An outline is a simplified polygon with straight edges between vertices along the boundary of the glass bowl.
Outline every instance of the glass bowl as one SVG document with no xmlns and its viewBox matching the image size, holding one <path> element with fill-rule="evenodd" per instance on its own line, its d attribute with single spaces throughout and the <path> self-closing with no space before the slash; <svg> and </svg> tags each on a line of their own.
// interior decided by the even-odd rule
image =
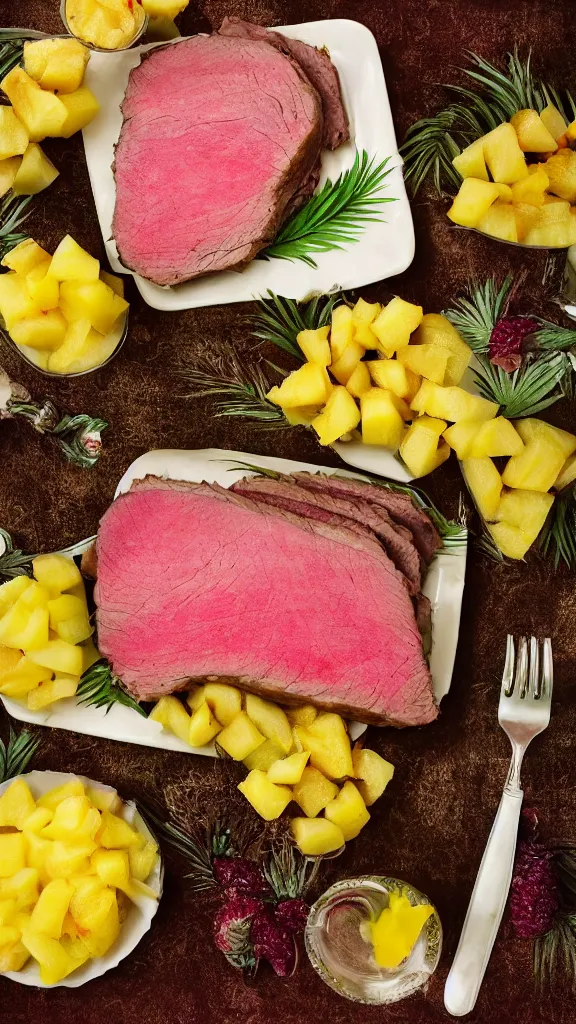
<svg viewBox="0 0 576 1024">
<path fill-rule="evenodd" d="M 148 27 L 149 21 L 148 15 L 144 14 L 143 22 L 139 30 L 125 46 L 112 48 L 100 47 L 86 40 L 74 32 L 71 28 L 68 22 L 66 12 L 66 0 L 61 0 L 60 9 L 60 15 L 64 26 L 69 34 L 80 42 L 89 49 L 96 52 L 109 53 L 121 52 L 129 49 L 142 38 Z"/>
<path fill-rule="evenodd" d="M 0 327 L 2 336 L 13 350 L 15 350 L 22 359 L 40 373 L 51 378 L 76 378 L 99 370 L 110 363 L 123 345 L 128 332 L 129 310 L 126 310 L 118 320 L 116 327 L 110 334 L 118 334 L 118 340 L 112 352 L 103 362 L 92 368 L 70 373 L 59 373 L 48 370 L 42 366 L 36 361 L 41 350 L 37 350 L 31 347 L 18 345 L 10 336 L 4 327 Z"/>
<path fill-rule="evenodd" d="M 311 908 L 305 932 L 306 950 L 311 963 L 324 982 L 340 995 L 354 1001 L 366 1004 L 386 1004 L 396 1002 L 410 995 L 425 985 L 437 967 L 442 949 L 442 928 L 436 909 L 425 924 L 410 954 L 398 967 L 390 969 L 379 967 L 374 959 L 370 942 L 363 937 L 362 926 L 375 919 L 388 904 L 390 893 L 404 893 L 412 905 L 430 903 L 426 896 L 404 881 L 386 876 L 365 875 L 338 882 L 325 892 Z"/>
</svg>

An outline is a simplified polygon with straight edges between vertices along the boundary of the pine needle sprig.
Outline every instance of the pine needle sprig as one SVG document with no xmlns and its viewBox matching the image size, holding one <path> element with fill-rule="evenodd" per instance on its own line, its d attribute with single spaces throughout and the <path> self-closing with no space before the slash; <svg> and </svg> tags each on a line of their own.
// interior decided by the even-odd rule
<svg viewBox="0 0 576 1024">
<path fill-rule="evenodd" d="M 499 319 L 505 315 L 511 295 L 513 277 L 509 273 L 501 284 L 492 276 L 484 282 L 470 281 L 467 294 L 456 300 L 454 307 L 443 310 L 442 315 L 449 320 L 475 354 L 488 352 L 491 333 Z"/>
<path fill-rule="evenodd" d="M 314 882 L 321 864 L 321 858 L 312 859 L 302 856 L 290 841 L 286 838 L 275 843 L 266 862 L 263 866 L 263 873 L 266 880 L 278 900 L 302 897 Z"/>
<path fill-rule="evenodd" d="M 289 425 L 281 409 L 266 398 L 270 385 L 260 365 L 242 366 L 235 357 L 230 357 L 227 366 L 223 365 L 215 371 L 210 369 L 188 369 L 181 371 L 180 375 L 192 389 L 182 397 L 189 398 L 215 397 L 215 418 L 228 416 L 241 417 L 256 421 L 264 428 L 285 428 Z"/>
<path fill-rule="evenodd" d="M 320 295 L 313 298 L 308 302 L 299 302 L 279 296 L 269 290 L 266 297 L 258 300 L 256 313 L 246 319 L 251 326 L 253 335 L 265 342 L 272 343 L 300 361 L 304 360 L 303 354 L 296 341 L 296 337 L 301 331 L 321 328 L 330 324 L 333 308 L 345 300 L 340 291 L 331 295 Z"/>
<path fill-rule="evenodd" d="M 23 55 L 24 34 L 25 30 L 12 30 L 0 29 L 0 78 L 4 78 L 14 67 L 21 63 Z"/>
<path fill-rule="evenodd" d="M 25 575 L 30 576 L 32 572 L 32 559 L 36 556 L 25 554 L 21 550 L 14 547 L 13 541 L 11 535 L 0 527 L 0 549 L 3 549 L 0 555 L 0 580 L 3 581 L 14 578 L 19 575 Z"/>
<path fill-rule="evenodd" d="M 0 738 L 0 783 L 23 774 L 40 743 L 40 737 L 33 735 L 28 729 L 23 729 L 17 734 L 10 724 L 9 739 L 6 745 Z"/>
<path fill-rule="evenodd" d="M 458 105 L 453 104 L 434 115 L 420 120 L 409 129 L 400 150 L 405 162 L 404 177 L 413 195 L 417 193 L 427 178 L 431 177 L 437 192 L 442 195 L 446 186 L 458 190 L 461 180 L 460 176 L 451 162 L 460 152 L 460 146 L 451 133 L 458 125 L 461 119 L 461 112 Z M 467 140 L 468 136 L 463 129 L 458 129 L 458 137 L 460 141 Z M 483 130 L 478 126 L 480 136 Z M 471 130 L 470 137 L 475 133 Z"/>
<path fill-rule="evenodd" d="M 79 703 L 83 705 L 106 709 L 106 715 L 114 704 L 120 704 L 138 712 L 142 717 L 147 717 L 146 710 L 135 700 L 129 695 L 123 687 L 120 680 L 112 671 L 111 667 L 106 659 L 100 659 L 83 673 L 76 694 Z"/>
<path fill-rule="evenodd" d="M 173 823 L 162 818 L 158 812 L 148 805 L 139 805 L 139 809 L 143 816 L 153 825 L 155 830 L 173 849 L 191 863 L 192 871 L 184 877 L 191 879 L 191 889 L 195 892 L 204 892 L 217 886 L 212 869 L 211 845 L 196 841 L 192 836 Z"/>
<path fill-rule="evenodd" d="M 35 196 L 16 197 L 11 189 L 0 202 L 0 259 L 3 259 L 8 252 L 27 238 L 27 234 L 17 230 L 25 221 L 31 212 L 28 208 Z"/>
<path fill-rule="evenodd" d="M 544 555 L 552 556 L 556 569 L 562 561 L 570 569 L 576 569 L 576 485 L 572 485 L 557 495 L 539 539 L 539 545 Z"/>
<path fill-rule="evenodd" d="M 486 356 L 482 355 L 477 356 L 475 365 L 472 369 L 480 396 L 501 406 L 499 414 L 509 419 L 514 419 L 533 416 L 554 404 L 565 395 L 561 385 L 569 366 L 567 356 L 561 352 L 549 354 L 531 362 L 527 361 L 513 373 L 508 373 L 498 366 L 492 364 Z"/>
<path fill-rule="evenodd" d="M 345 245 L 356 243 L 362 232 L 369 223 L 383 220 L 377 210 L 382 204 L 397 201 L 394 197 L 382 196 L 382 190 L 385 186 L 385 180 L 393 168 L 387 168 L 390 157 L 378 163 L 364 150 L 356 153 L 352 167 L 342 172 L 333 183 L 329 178 L 318 192 L 314 194 L 302 208 L 289 218 L 272 244 L 259 254 L 259 258 L 271 259 L 300 260 L 313 269 L 318 267 L 311 254 L 343 249 Z"/>
</svg>

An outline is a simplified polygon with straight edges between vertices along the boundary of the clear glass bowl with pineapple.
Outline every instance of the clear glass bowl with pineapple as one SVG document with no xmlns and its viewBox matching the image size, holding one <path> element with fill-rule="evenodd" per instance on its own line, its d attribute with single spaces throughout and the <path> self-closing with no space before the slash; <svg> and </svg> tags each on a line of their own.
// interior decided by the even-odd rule
<svg viewBox="0 0 576 1024">
<path fill-rule="evenodd" d="M 148 24 L 148 17 L 140 0 L 61 0 L 60 14 L 64 25 L 68 32 L 92 50 L 105 52 L 126 50 L 136 43 L 146 31 Z"/>
<path fill-rule="evenodd" d="M 119 350 L 127 335 L 129 303 L 124 299 L 122 279 L 101 269 L 99 263 L 70 236 L 66 235 L 62 240 L 52 256 L 31 238 L 25 239 L 6 254 L 1 263 L 9 271 L 0 277 L 0 311 L 7 339 L 26 362 L 47 375 L 76 376 L 91 372 L 107 364 Z"/>
</svg>

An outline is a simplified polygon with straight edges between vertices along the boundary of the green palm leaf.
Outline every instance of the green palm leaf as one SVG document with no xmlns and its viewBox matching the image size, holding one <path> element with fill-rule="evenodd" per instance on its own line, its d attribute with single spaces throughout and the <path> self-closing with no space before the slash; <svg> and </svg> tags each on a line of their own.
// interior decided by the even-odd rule
<svg viewBox="0 0 576 1024">
<path fill-rule="evenodd" d="M 494 365 L 483 355 L 477 356 L 477 364 L 472 370 L 476 377 L 478 390 L 483 397 L 500 405 L 500 415 L 510 419 L 533 416 L 549 407 L 563 397 L 564 393 L 561 385 L 568 369 L 568 359 L 564 353 L 557 352 L 525 364 L 511 374 Z"/>
<path fill-rule="evenodd" d="M 87 706 L 104 707 L 107 713 L 113 705 L 117 703 L 130 708 L 147 718 L 146 712 L 139 703 L 132 698 L 124 689 L 118 677 L 113 674 L 110 664 L 104 659 L 100 659 L 84 672 L 79 683 L 76 695 L 79 703 Z"/>
<path fill-rule="evenodd" d="M 454 307 L 444 310 L 443 314 L 453 325 L 475 354 L 487 352 L 492 331 L 499 319 L 505 314 L 510 297 L 513 280 L 512 275 L 508 275 L 500 285 L 494 276 L 482 283 L 473 280 L 469 283 L 468 293 L 456 301 Z"/>
<path fill-rule="evenodd" d="M 376 209 L 384 203 L 396 201 L 393 197 L 386 197 L 381 194 L 384 183 L 392 168 L 387 169 L 388 158 L 378 164 L 364 151 L 356 153 L 353 166 L 345 171 L 333 182 L 329 178 L 318 192 L 312 196 L 305 206 L 288 219 L 273 243 L 260 254 L 261 258 L 272 259 L 300 260 L 314 269 L 317 265 L 310 254 L 332 251 L 356 242 L 368 223 L 383 220 Z"/>
<path fill-rule="evenodd" d="M 540 547 L 544 554 L 552 556 L 556 569 L 562 561 L 572 570 L 576 568 L 576 484 L 557 495 L 544 528 L 540 536 Z"/>
<path fill-rule="evenodd" d="M 8 580 L 19 575 L 31 575 L 32 569 L 32 560 L 35 556 L 25 554 L 19 549 L 15 549 L 11 535 L 0 527 L 0 539 L 3 543 L 3 550 L 0 556 L 0 581 Z"/>
<path fill-rule="evenodd" d="M 25 728 L 17 734 L 10 725 L 9 738 L 7 745 L 0 738 L 0 783 L 4 782 L 19 775 L 23 774 L 28 764 L 39 746 L 40 739 Z"/>
<path fill-rule="evenodd" d="M 296 340 L 297 336 L 301 331 L 316 329 L 330 324 L 332 311 L 334 307 L 344 301 L 342 293 L 316 296 L 306 303 L 298 303 L 293 300 L 276 295 L 271 291 L 267 291 L 268 298 L 259 300 L 256 313 L 246 319 L 251 326 L 253 335 L 263 341 L 272 343 L 296 358 L 301 362 L 305 360 Z"/>
<path fill-rule="evenodd" d="M 33 196 L 17 197 L 10 190 L 0 202 L 0 260 L 13 248 L 28 237 L 26 233 L 19 232 L 17 228 L 21 226 L 32 211 L 26 209 L 34 198 Z"/>
</svg>

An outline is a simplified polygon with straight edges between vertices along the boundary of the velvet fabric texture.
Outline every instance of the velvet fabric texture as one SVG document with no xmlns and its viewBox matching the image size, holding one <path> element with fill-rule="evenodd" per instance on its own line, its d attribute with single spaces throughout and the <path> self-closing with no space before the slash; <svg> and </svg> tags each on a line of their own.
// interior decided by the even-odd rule
<svg viewBox="0 0 576 1024">
<path fill-rule="evenodd" d="M 340 998 L 320 981 L 302 952 L 295 977 L 280 981 L 265 965 L 250 983 L 228 965 L 210 938 L 215 906 L 209 898 L 191 896 L 184 862 L 168 854 L 165 893 L 150 934 L 118 969 L 80 989 L 42 992 L 0 978 L 0 1021 L 10 1024 L 73 1024 L 192 1022 L 196 1024 L 294 1024 L 321 1019 L 337 1024 L 388 1022 L 427 1024 L 449 1019 L 443 1007 L 443 984 L 455 951 L 468 900 L 506 776 L 509 744 L 496 720 L 506 632 L 553 636 L 556 678 L 551 725 L 531 748 L 522 771 L 527 803 L 539 809 L 551 835 L 576 838 L 576 793 L 572 778 L 575 742 L 576 601 L 574 575 L 531 554 L 526 564 L 495 565 L 471 549 L 453 685 L 433 725 L 404 731 L 370 729 L 368 743 L 395 764 L 395 776 L 363 833 L 321 871 L 313 897 L 338 879 L 369 872 L 399 876 L 421 888 L 437 906 L 445 929 L 441 964 L 427 991 L 389 1008 L 363 1007 Z M 241 353 L 253 345 L 244 320 L 250 306 L 232 305 L 164 314 L 145 306 L 128 277 L 130 335 L 120 354 L 104 370 L 70 381 L 45 378 L 2 346 L 0 363 L 36 396 L 49 395 L 63 411 L 96 413 L 109 421 L 101 463 L 89 472 L 68 465 L 51 440 L 34 434 L 23 422 L 2 422 L 0 429 L 0 523 L 26 551 L 52 551 L 93 534 L 125 468 L 149 449 L 222 447 L 338 465 L 337 457 L 321 449 L 303 428 L 266 433 L 245 422 L 211 418 L 208 403 L 187 399 L 177 369 L 217 355 L 230 342 Z M 232 8 L 222 0 L 192 1 L 180 20 L 183 34 L 210 30 L 231 13 L 269 26 L 330 18 L 352 18 L 367 24 L 378 40 L 399 140 L 415 119 L 432 113 L 448 99 L 439 82 L 458 82 L 466 48 L 497 61 L 517 43 L 523 55 L 532 47 L 535 72 L 574 90 L 575 4 L 566 0 L 368 0 L 286 0 L 245 0 Z M 526 273 L 517 312 L 561 317 L 553 302 L 562 276 L 564 255 L 525 252 L 452 227 L 445 216 L 446 203 L 423 191 L 413 203 L 417 257 L 401 277 L 360 289 L 367 300 L 387 300 L 394 292 L 435 312 L 450 304 L 471 275 Z M 40 728 L 42 744 L 33 767 L 79 772 L 117 787 L 121 794 L 164 802 L 191 824 L 210 813 L 215 799 L 246 816 L 252 813 L 235 787 L 241 773 L 224 763 Z M 504 919 L 470 1024 L 573 1022 L 575 1005 L 564 980 L 559 979 L 552 994 L 535 995 L 529 942 L 515 939 Z M 26 229 L 50 251 L 67 231 L 101 259 L 105 259 L 80 138 L 45 143 L 62 175 L 36 202 Z M 62 32 L 58 0 L 0 0 L 0 24 Z M 462 483 L 453 459 L 423 484 L 445 513 L 456 514 Z M 552 422 L 576 430 L 575 406 L 565 401 L 549 412 Z M 1 711 L 0 726 L 7 732 L 7 716 Z"/>
</svg>

